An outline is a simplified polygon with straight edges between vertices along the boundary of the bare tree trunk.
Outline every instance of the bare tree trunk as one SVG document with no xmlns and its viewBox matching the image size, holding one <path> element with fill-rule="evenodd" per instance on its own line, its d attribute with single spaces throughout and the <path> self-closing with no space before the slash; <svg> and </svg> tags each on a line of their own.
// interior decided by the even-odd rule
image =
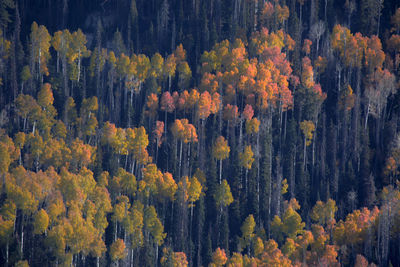
<svg viewBox="0 0 400 267">
<path fill-rule="evenodd" d="M 370 109 L 370 100 L 368 100 L 368 102 L 366 114 L 364 126 L 365 131 L 367 128 L 368 120 Z"/>
<path fill-rule="evenodd" d="M 8 266 L 9 258 L 9 242 L 7 239 L 6 248 L 6 266 Z"/>
<path fill-rule="evenodd" d="M 68 7 L 68 0 L 63 0 L 62 18 L 62 28 L 66 28 L 67 19 Z"/>
<path fill-rule="evenodd" d="M 79 84 L 80 79 L 81 67 L 81 59 L 80 50 L 79 48 L 78 55 L 78 70 L 77 81 Z"/>
<path fill-rule="evenodd" d="M 219 160 L 220 166 L 219 165 L 220 169 L 219 172 L 220 170 L 219 177 L 219 184 L 221 184 L 222 170 L 222 160 L 221 159 Z"/>
<path fill-rule="evenodd" d="M 23 259 L 23 254 L 24 238 L 24 221 L 23 223 L 24 219 L 24 215 L 22 215 L 21 226 L 21 239 L 20 252 L 22 256 Z"/>
<path fill-rule="evenodd" d="M 181 139 L 180 144 L 180 151 L 179 162 L 178 177 L 180 177 L 181 172 L 182 156 L 182 150 L 183 144 Z"/>
<path fill-rule="evenodd" d="M 381 10 L 383 3 L 383 1 L 385 0 L 378 0 L 378 21 L 377 30 L 377 34 L 376 34 L 379 38 L 380 26 Z"/>
<path fill-rule="evenodd" d="M 303 169 L 306 170 L 306 136 L 304 139 L 304 143 L 303 158 Z"/>
</svg>

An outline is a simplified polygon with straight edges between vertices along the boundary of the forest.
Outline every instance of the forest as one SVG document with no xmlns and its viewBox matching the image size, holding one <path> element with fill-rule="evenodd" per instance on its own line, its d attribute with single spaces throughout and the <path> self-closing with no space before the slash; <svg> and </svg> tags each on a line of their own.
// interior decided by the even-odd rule
<svg viewBox="0 0 400 267">
<path fill-rule="evenodd" d="M 400 2 L 395 0 L 0 0 L 0 266 L 147 266 L 167 267 L 327 266 L 400 266 L 400 31 Z"/>
</svg>

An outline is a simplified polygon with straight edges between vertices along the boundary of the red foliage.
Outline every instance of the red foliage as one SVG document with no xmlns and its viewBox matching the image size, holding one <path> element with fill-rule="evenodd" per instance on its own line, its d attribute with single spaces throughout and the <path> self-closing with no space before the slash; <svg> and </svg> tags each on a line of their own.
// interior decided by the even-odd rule
<svg viewBox="0 0 400 267">
<path fill-rule="evenodd" d="M 253 119 L 252 118 L 254 115 L 254 111 L 252 107 L 253 106 L 247 105 L 246 105 L 243 111 L 242 116 L 247 120 Z"/>
<path fill-rule="evenodd" d="M 174 111 L 175 107 L 175 104 L 174 99 L 168 91 L 167 91 L 165 92 L 164 92 L 161 98 L 161 110 L 166 111 L 170 113 Z"/>
</svg>

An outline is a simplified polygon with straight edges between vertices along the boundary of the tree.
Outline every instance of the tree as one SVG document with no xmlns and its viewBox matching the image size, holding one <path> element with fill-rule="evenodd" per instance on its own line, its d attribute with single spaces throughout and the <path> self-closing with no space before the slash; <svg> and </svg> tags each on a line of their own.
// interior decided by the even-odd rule
<svg viewBox="0 0 400 267">
<path fill-rule="evenodd" d="M 109 213 L 112 211 L 112 207 L 111 202 L 110 195 L 107 189 L 100 183 L 98 183 L 96 187 L 94 189 L 90 197 L 91 201 L 93 201 L 94 204 L 97 211 L 94 216 L 93 225 L 98 231 L 100 235 L 102 235 L 107 227 L 108 226 L 107 215 Z"/>
<path fill-rule="evenodd" d="M 144 211 L 144 226 L 146 230 L 149 234 L 150 233 L 153 238 L 153 241 L 156 246 L 156 252 L 155 259 L 158 259 L 158 247 L 163 244 L 164 240 L 166 236 L 166 233 L 164 233 L 164 228 L 161 222 L 157 216 L 156 210 L 155 210 L 154 206 L 148 206 Z"/>
<path fill-rule="evenodd" d="M 41 209 L 42 210 L 39 210 L 35 216 L 34 223 L 34 233 L 37 234 L 41 234 L 47 231 L 47 228 L 49 224 L 49 217 L 45 210 Z"/>
<path fill-rule="evenodd" d="M 151 65 L 152 69 L 151 72 L 151 76 L 152 76 L 157 79 L 162 76 L 163 72 L 164 58 L 158 53 L 156 53 L 152 56 L 151 61 Z"/>
<path fill-rule="evenodd" d="M 183 120 L 176 119 L 174 123 L 171 128 L 172 133 L 174 137 L 180 140 L 179 164 L 178 176 L 179 175 L 180 175 L 182 163 L 182 156 L 183 144 L 185 144 L 189 143 L 189 144 L 198 142 L 198 137 L 197 135 L 195 126 L 189 123 L 190 122 L 186 119 L 181 119 Z"/>
<path fill-rule="evenodd" d="M 170 54 L 164 62 L 163 70 L 164 76 L 168 78 L 168 91 L 170 91 L 171 87 L 172 77 L 176 76 L 175 75 L 176 67 L 176 58 L 174 54 Z"/>
<path fill-rule="evenodd" d="M 361 24 L 363 27 L 364 32 L 368 34 L 375 34 L 379 35 L 379 34 L 381 11 L 383 7 L 383 0 L 375 0 L 371 1 L 364 1 L 362 6 L 360 7 L 361 11 Z"/>
<path fill-rule="evenodd" d="M 227 261 L 228 258 L 227 257 L 224 249 L 220 249 L 219 246 L 215 251 L 212 256 L 212 264 L 211 262 L 210 266 L 220 267 L 224 266 Z"/>
<path fill-rule="evenodd" d="M 189 87 L 192 74 L 191 70 L 187 62 L 185 61 L 180 63 L 179 63 L 177 67 L 178 75 L 178 86 L 180 89 L 184 89 L 188 87 Z"/>
<path fill-rule="evenodd" d="M 98 122 L 95 113 L 98 109 L 98 98 L 95 96 L 92 97 L 87 99 L 83 99 L 80 110 L 80 118 L 82 134 L 89 137 L 89 144 L 90 142 L 90 138 L 95 135 L 96 128 L 98 127 Z"/>
<path fill-rule="evenodd" d="M 84 144 L 81 139 L 76 138 L 76 139 L 72 141 L 71 146 L 70 145 L 72 159 L 71 160 L 72 165 L 70 166 L 77 170 L 83 167 L 87 167 L 89 165 L 94 161 L 96 156 L 95 151 L 95 147 L 93 147 L 87 144 Z"/>
<path fill-rule="evenodd" d="M 371 84 L 367 87 L 365 91 L 365 95 L 368 101 L 367 110 L 365 121 L 365 129 L 367 126 L 369 113 L 375 116 L 380 119 L 386 107 L 387 99 L 389 95 L 395 93 L 395 76 L 386 69 L 383 70 L 379 68 L 371 75 Z"/>
<path fill-rule="evenodd" d="M 269 239 L 271 240 L 266 241 L 265 247 L 263 252 L 260 257 L 259 264 L 264 264 L 267 266 L 282 266 L 286 267 L 291 266 L 291 262 L 281 251 L 278 247 L 278 244 L 273 239 Z"/>
<path fill-rule="evenodd" d="M 349 245 L 353 246 L 358 244 L 363 241 L 362 237 L 374 223 L 380 211 L 376 207 L 371 211 L 366 208 L 360 210 L 356 210 L 351 213 L 347 215 L 345 221 L 339 221 L 334 228 L 332 234 L 334 242 L 339 245 Z"/>
<path fill-rule="evenodd" d="M 120 179 L 120 183 L 122 191 L 122 192 L 128 196 L 135 196 L 135 194 L 137 190 L 137 186 L 136 177 L 132 174 L 128 172 L 124 169 L 123 168 L 119 168 L 117 174 L 117 175 Z"/>
<path fill-rule="evenodd" d="M 111 259 L 113 262 L 117 262 L 122 259 L 126 257 L 127 253 L 126 252 L 126 247 L 124 242 L 122 239 L 118 239 L 110 246 L 109 251 Z"/>
<path fill-rule="evenodd" d="M 34 73 L 36 73 L 36 78 L 42 82 L 42 76 L 43 74 L 47 76 L 49 75 L 49 71 L 47 65 L 47 63 L 50 58 L 50 54 L 49 49 L 51 45 L 50 40 L 51 42 L 51 37 L 46 27 L 42 25 L 38 26 L 36 22 L 33 22 L 31 28 L 30 43 L 31 41 L 31 69 L 35 70 Z M 36 63 L 37 65 L 37 72 L 36 69 Z"/>
<path fill-rule="evenodd" d="M 6 264 L 8 264 L 9 260 L 9 244 L 11 240 L 11 237 L 13 233 L 14 221 L 12 220 L 4 220 L 2 216 L 0 214 L 0 235 L 1 239 L 0 239 L 3 246 L 5 245 L 6 252 L 5 250 L 6 258 Z"/>
<path fill-rule="evenodd" d="M 247 120 L 246 123 L 246 134 L 250 135 L 255 134 L 259 132 L 260 121 L 256 118 L 252 118 L 251 120 Z"/>
<path fill-rule="evenodd" d="M 254 161 L 254 153 L 253 153 L 250 145 L 249 145 L 245 147 L 243 152 L 239 153 L 239 155 L 240 165 L 246 169 L 247 170 L 251 169 L 252 165 Z"/>
<path fill-rule="evenodd" d="M 227 139 L 229 139 L 231 129 L 230 128 L 235 125 L 235 122 L 239 115 L 238 108 L 236 105 L 227 104 L 224 108 L 223 113 L 223 117 L 227 122 Z M 232 123 L 234 125 L 231 125 L 231 121 Z"/>
<path fill-rule="evenodd" d="M 157 190 L 157 182 L 158 180 L 162 180 L 163 175 L 160 170 L 158 170 L 157 166 L 154 164 L 149 164 L 142 170 L 143 174 L 143 179 L 139 184 L 139 189 L 140 191 L 143 187 L 146 191 L 145 192 L 145 196 L 148 197 L 150 196 L 150 193 L 155 193 Z"/>
<path fill-rule="evenodd" d="M 240 229 L 241 229 L 242 235 L 241 240 L 243 243 L 243 247 L 248 247 L 248 255 L 250 255 L 251 251 L 249 246 L 250 246 L 255 235 L 254 232 L 256 224 L 254 218 L 255 217 L 251 214 L 250 214 L 243 223 Z"/>
<path fill-rule="evenodd" d="M 172 113 L 175 109 L 176 108 L 174 99 L 173 98 L 170 93 L 171 92 L 165 91 L 167 92 L 164 92 L 161 98 L 160 105 L 161 107 L 159 108 L 163 111 L 165 111 L 165 119 L 164 123 L 165 127 L 165 131 L 166 133 L 167 125 L 167 112 L 170 113 Z"/>
<path fill-rule="evenodd" d="M 43 83 L 42 89 L 39 91 L 37 99 L 38 99 L 37 102 L 42 108 L 47 108 L 53 104 L 54 100 L 53 94 L 51 89 L 51 85 L 49 83 L 45 83 L 44 85 Z"/>
<path fill-rule="evenodd" d="M 314 76 L 313 69 L 311 64 L 311 60 L 307 57 L 304 57 L 302 60 L 302 74 L 301 78 L 303 86 L 306 88 L 312 88 L 314 85 Z"/>
<path fill-rule="evenodd" d="M 204 120 L 208 118 L 208 117 L 211 113 L 211 108 L 212 102 L 211 95 L 207 92 L 209 91 L 204 91 L 206 92 L 201 93 L 198 102 L 198 115 L 199 119 Z"/>
<path fill-rule="evenodd" d="M 325 204 L 321 201 L 317 201 L 310 213 L 310 218 L 319 224 L 323 226 L 328 226 L 331 228 L 335 223 L 335 213 L 336 213 L 338 209 L 336 206 L 336 202 L 332 199 L 328 199 L 328 200 Z"/>
<path fill-rule="evenodd" d="M 223 160 L 229 157 L 230 148 L 228 145 L 228 143 L 223 136 L 219 136 L 216 140 L 213 147 L 213 157 L 220 161 L 220 169 L 219 182 L 221 185 L 222 169 L 222 160 Z"/>
<path fill-rule="evenodd" d="M 251 145 L 249 145 L 244 148 L 244 151 L 239 153 L 239 164 L 240 166 L 245 168 L 245 177 L 246 195 L 248 191 L 248 187 L 247 178 L 248 172 L 252 167 L 254 160 L 254 154 L 252 150 Z"/>
<path fill-rule="evenodd" d="M 131 172 L 132 173 L 134 172 L 135 164 L 137 164 L 138 165 L 136 169 L 136 170 L 140 170 L 141 168 L 140 166 L 146 164 L 151 161 L 146 150 L 149 143 L 148 135 L 145 128 L 143 126 L 127 131 L 128 151 L 130 153 L 133 155 L 134 162 L 132 163 Z"/>
<path fill-rule="evenodd" d="M 156 161 L 157 163 L 158 155 L 158 150 L 161 145 L 163 141 L 163 139 L 162 137 L 164 133 L 164 122 L 160 121 L 156 121 L 156 126 L 153 132 L 155 137 L 156 143 Z"/>
<path fill-rule="evenodd" d="M 195 176 L 191 178 L 188 187 L 188 200 L 190 204 L 189 206 L 192 208 L 192 212 L 193 212 L 193 208 L 194 204 L 192 204 L 198 200 L 199 200 L 200 196 L 202 192 L 202 186 Z"/>
<path fill-rule="evenodd" d="M 246 104 L 246 105 L 243 111 L 242 116 L 244 118 L 247 120 L 251 120 L 254 115 L 254 111 L 251 105 Z"/>
<path fill-rule="evenodd" d="M 216 202 L 217 208 L 218 206 L 220 210 L 225 207 L 230 205 L 233 201 L 234 200 L 232 195 L 230 187 L 227 181 L 224 179 L 220 185 L 218 186 L 214 195 L 214 198 Z"/>
<path fill-rule="evenodd" d="M 174 201 L 175 199 L 175 195 L 178 188 L 178 186 L 173 178 L 172 174 L 168 172 L 164 172 L 162 176 L 162 179 L 158 179 L 157 181 L 158 193 L 161 198 L 165 198 L 171 200 L 169 201 Z"/>
<path fill-rule="evenodd" d="M 300 207 L 295 199 L 292 199 L 286 209 L 281 218 L 279 216 L 275 216 L 271 225 L 271 230 L 274 234 L 274 237 L 279 241 L 283 241 L 285 236 L 291 239 L 295 239 L 298 234 L 303 234 L 303 230 L 305 226 L 305 224 L 302 220 L 300 215 L 295 211 L 300 208 Z"/>
<path fill-rule="evenodd" d="M 23 131 L 27 130 L 26 129 L 27 124 L 28 120 L 34 124 L 32 129 L 35 129 L 36 122 L 37 116 L 40 112 L 40 108 L 36 101 L 32 96 L 28 95 L 20 94 L 17 98 L 15 102 L 15 103 L 17 110 L 17 114 L 23 118 Z"/>
<path fill-rule="evenodd" d="M 160 107 L 161 105 L 160 109 L 166 112 L 171 113 L 174 111 L 175 107 L 174 99 L 172 97 L 170 93 L 171 92 L 165 91 L 167 92 L 164 92 L 161 98 Z"/>
<path fill-rule="evenodd" d="M 158 98 L 156 94 L 152 93 L 149 95 L 148 95 L 146 104 L 149 110 L 149 117 L 151 118 L 155 116 L 158 108 Z"/>
<path fill-rule="evenodd" d="M 188 262 L 186 256 L 187 255 L 183 252 L 173 252 L 171 248 L 164 247 L 163 250 L 163 256 L 160 261 L 161 265 L 167 267 L 165 266 L 182 267 L 186 267 L 188 266 Z"/>
<path fill-rule="evenodd" d="M 356 259 L 355 265 L 353 266 L 358 267 L 368 267 L 368 262 L 366 258 L 359 254 L 357 254 Z"/>
<path fill-rule="evenodd" d="M 74 78 L 70 80 L 76 80 L 79 84 L 81 73 L 81 62 L 82 58 L 85 58 L 90 56 L 90 52 L 86 47 L 87 40 L 81 29 L 76 30 L 72 35 L 71 48 L 72 52 L 69 56 L 69 62 L 74 64 L 76 60 L 77 62 L 77 73 L 72 77 Z M 73 68 L 75 68 L 75 65 L 73 65 Z"/>
<path fill-rule="evenodd" d="M 312 41 L 308 39 L 305 39 L 303 44 L 303 48 L 302 49 L 305 54 L 308 55 L 310 54 L 311 50 Z"/>
<path fill-rule="evenodd" d="M 230 258 L 228 262 L 228 265 L 226 266 L 232 267 L 239 266 L 243 266 L 244 262 L 243 263 L 243 258 L 242 254 L 238 253 L 239 252 L 234 252 L 232 256 Z"/>
<path fill-rule="evenodd" d="M 300 124 L 300 128 L 303 133 L 304 137 L 304 144 L 303 163 L 305 169 L 306 167 L 306 147 L 310 145 L 312 141 L 313 137 L 313 134 L 315 130 L 315 126 L 313 122 L 305 120 L 306 121 L 301 122 Z"/>
<path fill-rule="evenodd" d="M 4 176 L 8 171 L 8 169 L 12 161 L 10 153 L 8 148 L 5 144 L 1 143 L 0 144 L 0 173 Z"/>
<path fill-rule="evenodd" d="M 320 20 L 311 26 L 310 33 L 310 35 L 311 39 L 315 41 L 316 45 L 316 55 L 320 54 L 319 53 L 319 42 L 322 35 L 324 34 L 325 30 L 325 26 L 324 22 Z"/>
</svg>

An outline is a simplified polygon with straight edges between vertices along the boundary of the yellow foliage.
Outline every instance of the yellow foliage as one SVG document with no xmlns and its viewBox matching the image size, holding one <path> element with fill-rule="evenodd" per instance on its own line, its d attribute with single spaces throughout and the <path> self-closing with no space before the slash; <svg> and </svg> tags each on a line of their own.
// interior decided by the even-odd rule
<svg viewBox="0 0 400 267">
<path fill-rule="evenodd" d="M 305 142 L 306 146 L 309 146 L 311 143 L 313 138 L 313 134 L 315 130 L 315 126 L 313 122 L 305 120 L 306 121 L 301 122 L 300 124 L 300 128 L 302 131 L 305 138 Z"/>
</svg>

